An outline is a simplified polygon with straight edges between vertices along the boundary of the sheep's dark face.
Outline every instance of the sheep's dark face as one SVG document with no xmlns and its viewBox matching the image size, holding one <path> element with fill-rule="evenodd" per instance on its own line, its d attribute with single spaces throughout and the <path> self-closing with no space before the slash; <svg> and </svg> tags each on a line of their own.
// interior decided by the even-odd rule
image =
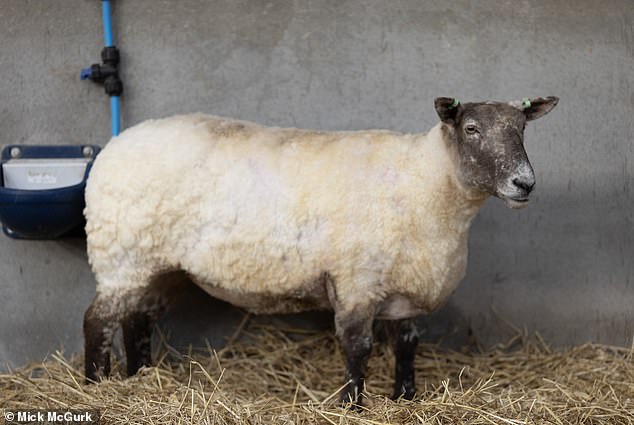
<svg viewBox="0 0 634 425">
<path fill-rule="evenodd" d="M 491 102 L 461 104 L 450 98 L 437 98 L 435 102 L 436 109 L 450 137 L 457 145 L 463 182 L 468 187 L 503 199 L 508 207 L 519 208 L 526 206 L 535 183 L 534 173 L 524 148 L 524 130 L 526 122 L 540 117 L 552 110 L 559 100 L 555 97 L 547 97 L 507 103 Z"/>
</svg>

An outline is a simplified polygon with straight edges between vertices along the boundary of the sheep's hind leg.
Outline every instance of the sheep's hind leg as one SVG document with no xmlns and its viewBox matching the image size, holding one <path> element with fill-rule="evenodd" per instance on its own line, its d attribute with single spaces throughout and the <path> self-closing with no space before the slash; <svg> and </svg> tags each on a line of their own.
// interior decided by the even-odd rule
<svg viewBox="0 0 634 425">
<path fill-rule="evenodd" d="M 406 319 L 397 321 L 396 326 L 396 338 L 394 342 L 395 364 L 395 381 L 392 399 L 397 399 L 401 397 L 408 400 L 412 400 L 416 392 L 414 362 L 417 346 L 419 341 L 419 337 L 415 321 L 415 319 Z"/>
<path fill-rule="evenodd" d="M 127 375 L 132 377 L 142 367 L 151 365 L 151 338 L 152 328 L 154 321 L 152 316 L 148 313 L 144 311 L 135 311 L 127 316 L 122 323 L 123 338 L 126 356 L 127 370 Z"/>
<path fill-rule="evenodd" d="M 127 375 L 131 376 L 137 373 L 140 368 L 152 365 L 151 352 L 151 337 L 153 328 L 155 324 L 182 291 L 183 287 L 188 279 L 183 272 L 171 272 L 156 277 L 151 282 L 130 312 L 122 320 L 123 337 L 126 356 L 127 370 Z"/>
<path fill-rule="evenodd" d="M 356 406 L 361 406 L 361 396 L 364 389 L 365 376 L 368 360 L 371 353 L 373 339 L 372 330 L 373 318 L 368 310 L 368 314 L 360 314 L 357 310 L 348 314 L 344 314 L 335 312 L 335 322 L 337 330 L 345 356 L 346 363 L 345 386 L 341 394 L 341 401 L 345 404 L 351 403 Z"/>
<path fill-rule="evenodd" d="M 96 382 L 100 379 L 109 375 L 110 371 L 110 354 L 113 336 L 118 324 L 118 318 L 117 303 L 113 304 L 111 298 L 97 294 L 84 316 L 84 321 L 83 326 L 85 345 L 85 374 L 86 382 Z"/>
</svg>

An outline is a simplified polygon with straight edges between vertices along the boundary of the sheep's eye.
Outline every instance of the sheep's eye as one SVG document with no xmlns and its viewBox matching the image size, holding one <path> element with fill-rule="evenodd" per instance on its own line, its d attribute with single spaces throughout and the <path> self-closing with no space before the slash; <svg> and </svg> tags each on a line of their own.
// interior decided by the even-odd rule
<svg viewBox="0 0 634 425">
<path fill-rule="evenodd" d="M 477 128 L 475 125 L 471 124 L 465 126 L 465 132 L 468 134 L 473 134 L 477 132 Z"/>
</svg>

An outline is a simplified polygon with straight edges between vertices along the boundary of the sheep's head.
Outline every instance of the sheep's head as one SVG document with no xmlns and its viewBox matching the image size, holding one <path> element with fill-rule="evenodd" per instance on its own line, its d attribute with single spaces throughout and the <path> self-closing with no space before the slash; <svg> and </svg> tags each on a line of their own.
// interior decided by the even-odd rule
<svg viewBox="0 0 634 425">
<path fill-rule="evenodd" d="M 542 117 L 555 107 L 558 101 L 557 97 L 538 98 L 506 103 L 498 102 L 467 103 L 463 104 L 452 98 L 441 97 L 435 100 L 435 107 L 450 140 L 457 145 L 462 181 L 468 187 L 503 199 L 508 207 L 519 208 L 527 205 L 530 194 L 535 184 L 535 176 L 523 145 L 525 122 Z"/>
</svg>

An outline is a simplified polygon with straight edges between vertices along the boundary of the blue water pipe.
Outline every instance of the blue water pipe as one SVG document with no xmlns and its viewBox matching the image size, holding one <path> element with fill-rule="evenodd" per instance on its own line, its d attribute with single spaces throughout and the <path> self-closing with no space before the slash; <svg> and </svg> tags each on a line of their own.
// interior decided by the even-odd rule
<svg viewBox="0 0 634 425">
<path fill-rule="evenodd" d="M 105 45 L 107 47 L 112 47 L 114 46 L 112 30 L 111 11 L 110 0 L 102 0 L 102 8 L 103 22 Z"/>
<path fill-rule="evenodd" d="M 111 118 L 111 122 L 112 136 L 118 136 L 120 132 L 120 109 L 119 96 L 111 96 L 110 100 Z"/>
<path fill-rule="evenodd" d="M 112 135 L 117 136 L 120 131 L 120 95 L 123 90 L 123 85 L 118 75 L 119 53 L 118 49 L 114 46 L 112 27 L 110 0 L 102 0 L 102 9 L 105 46 L 101 53 L 103 64 L 94 64 L 89 68 L 82 69 L 80 76 L 82 80 L 89 79 L 95 82 L 103 83 L 106 92 L 110 97 L 111 121 Z"/>
</svg>

